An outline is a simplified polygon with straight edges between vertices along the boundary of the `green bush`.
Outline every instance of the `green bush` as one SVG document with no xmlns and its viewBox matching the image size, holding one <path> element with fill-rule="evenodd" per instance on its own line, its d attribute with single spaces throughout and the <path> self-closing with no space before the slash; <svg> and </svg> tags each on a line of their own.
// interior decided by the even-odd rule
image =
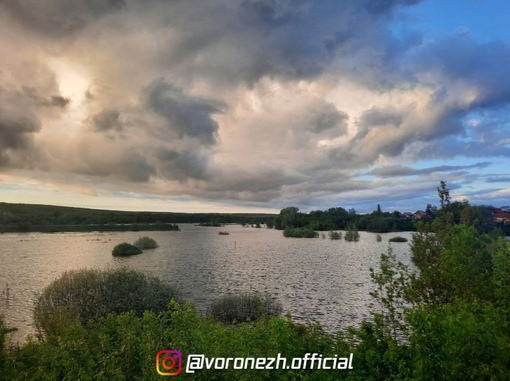
<svg viewBox="0 0 510 381">
<path fill-rule="evenodd" d="M 214 301 L 210 306 L 208 310 L 208 315 L 225 324 L 241 323 L 247 321 L 254 321 L 264 316 L 276 316 L 280 314 L 282 310 L 281 305 L 268 296 L 242 294 L 240 295 L 230 295 L 222 297 Z"/>
<path fill-rule="evenodd" d="M 408 239 L 404 237 L 398 236 L 396 237 L 391 238 L 390 237 L 389 242 L 408 242 Z"/>
<path fill-rule="evenodd" d="M 376 239 L 377 242 L 382 242 L 382 238 L 380 234 L 377 234 Z"/>
<path fill-rule="evenodd" d="M 310 228 L 303 227 L 301 228 L 296 228 L 286 227 L 283 232 L 284 237 L 303 238 L 316 238 L 319 236 L 317 232 Z"/>
<path fill-rule="evenodd" d="M 113 257 L 114 256 L 128 256 L 140 254 L 142 253 L 142 250 L 135 246 L 125 242 L 115 246 L 112 252 Z"/>
<path fill-rule="evenodd" d="M 132 270 L 121 269 L 115 270 L 88 270 L 77 270 L 66 272 L 59 278 L 46 287 L 36 301 L 34 312 L 34 321 L 40 333 L 51 334 L 58 332 L 61 327 L 73 322 L 78 322 L 85 324 L 90 320 L 96 320 L 111 313 L 120 313 L 133 310 L 139 317 L 146 310 L 158 312 L 163 311 L 170 300 L 177 298 L 177 293 L 174 289 L 157 279 Z"/>
<path fill-rule="evenodd" d="M 338 240 L 342 239 L 342 233 L 340 232 L 334 231 L 330 231 L 329 234 L 329 238 L 332 240 Z"/>
<path fill-rule="evenodd" d="M 357 228 L 354 224 L 349 224 L 347 227 L 347 231 L 344 235 L 344 239 L 347 241 L 355 241 L 355 242 L 359 241 L 360 237 Z"/>
<path fill-rule="evenodd" d="M 157 242 L 153 239 L 147 236 L 143 236 L 145 237 L 141 237 L 133 243 L 133 245 L 141 250 L 143 250 L 157 248 L 158 246 Z"/>
</svg>

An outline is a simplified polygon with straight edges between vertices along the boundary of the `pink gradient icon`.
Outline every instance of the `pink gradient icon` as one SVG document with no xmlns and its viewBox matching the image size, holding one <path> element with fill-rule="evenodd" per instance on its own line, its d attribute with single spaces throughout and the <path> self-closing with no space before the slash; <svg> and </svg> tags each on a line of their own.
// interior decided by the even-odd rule
<svg viewBox="0 0 510 381">
<path fill-rule="evenodd" d="M 182 356 L 180 352 L 176 350 L 162 350 L 157 353 L 156 358 L 156 369 L 158 373 L 163 376 L 176 376 L 181 372 L 182 368 Z"/>
</svg>

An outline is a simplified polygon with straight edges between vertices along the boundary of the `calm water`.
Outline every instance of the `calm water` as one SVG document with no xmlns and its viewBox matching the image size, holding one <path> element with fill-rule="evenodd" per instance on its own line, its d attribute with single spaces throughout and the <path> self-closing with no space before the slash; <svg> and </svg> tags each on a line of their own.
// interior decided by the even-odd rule
<svg viewBox="0 0 510 381">
<path fill-rule="evenodd" d="M 368 268 L 378 266 L 379 255 L 387 250 L 389 238 L 399 235 L 411 238 L 411 233 L 396 233 L 382 234 L 383 242 L 376 242 L 376 234 L 361 232 L 360 242 L 333 241 L 326 239 L 306 239 L 284 238 L 281 231 L 265 229 L 245 228 L 238 225 L 215 228 L 182 224 L 179 232 L 59 233 L 55 234 L 27 233 L 0 235 L 0 313 L 4 314 L 8 324 L 19 329 L 12 339 L 21 341 L 34 332 L 32 322 L 33 301 L 42 289 L 66 270 L 88 268 L 111 268 L 128 267 L 159 278 L 179 288 L 184 298 L 195 302 L 198 311 L 204 314 L 211 300 L 221 295 L 256 291 L 269 294 L 281 302 L 285 313 L 290 313 L 296 322 L 319 321 L 331 332 L 356 324 L 370 317 L 368 307 L 371 300 L 369 294 L 372 287 Z M 160 247 L 137 256 L 122 258 L 112 257 L 111 252 L 116 243 L 135 241 L 141 235 L 149 235 L 157 241 Z M 397 258 L 409 264 L 409 243 L 392 243 Z M 218 235 L 219 230 L 228 231 L 231 235 Z"/>
</svg>

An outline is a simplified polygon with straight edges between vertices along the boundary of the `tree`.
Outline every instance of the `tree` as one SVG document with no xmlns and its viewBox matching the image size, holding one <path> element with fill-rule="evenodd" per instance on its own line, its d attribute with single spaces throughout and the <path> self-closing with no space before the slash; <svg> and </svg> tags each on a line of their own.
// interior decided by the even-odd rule
<svg viewBox="0 0 510 381">
<path fill-rule="evenodd" d="M 301 217 L 302 213 L 299 213 L 299 208 L 291 206 L 292 207 L 287 207 L 281 210 L 279 215 L 275 219 L 275 228 L 279 230 L 283 230 L 287 227 L 301 227 L 302 225 Z"/>
<path fill-rule="evenodd" d="M 446 181 L 440 180 L 440 185 L 437 189 L 440 200 L 441 208 L 443 209 L 447 208 L 450 204 L 450 196 Z"/>
</svg>

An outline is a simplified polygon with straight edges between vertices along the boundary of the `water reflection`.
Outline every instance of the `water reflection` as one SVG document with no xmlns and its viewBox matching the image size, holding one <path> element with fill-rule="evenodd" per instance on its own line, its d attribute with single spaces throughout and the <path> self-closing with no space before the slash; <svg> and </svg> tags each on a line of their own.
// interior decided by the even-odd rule
<svg viewBox="0 0 510 381">
<path fill-rule="evenodd" d="M 141 233 L 152 237 L 160 244 L 157 249 L 146 251 L 140 255 L 126 258 L 112 257 L 111 249 L 120 242 L 133 242 L 142 234 L 138 232 L 30 234 L 0 234 L 0 287 L 1 295 L 0 312 L 6 316 L 7 323 L 20 329 L 13 338 L 22 341 L 28 334 L 33 333 L 32 318 L 33 300 L 42 289 L 66 270 L 86 268 L 111 268 L 128 267 L 159 278 L 179 288 L 184 298 L 195 301 L 198 313 L 205 313 L 212 299 L 222 295 L 243 292 L 261 292 L 273 296 L 282 303 L 285 313 L 289 312 L 297 322 L 319 321 L 332 332 L 369 318 L 370 291 L 372 287 L 369 274 L 369 267 L 377 267 L 380 253 L 385 252 L 388 246 L 387 239 L 398 234 L 383 234 L 383 242 L 376 242 L 375 234 L 362 232 L 360 242 L 333 241 L 326 239 L 293 239 L 283 237 L 280 231 L 264 229 L 246 228 L 236 225 L 220 228 L 230 235 L 218 235 L 218 228 L 181 225 L 181 232 L 159 232 Z M 409 263 L 409 244 L 396 242 L 392 246 L 399 260 Z M 411 233 L 399 233 L 399 235 L 411 238 Z"/>
</svg>

